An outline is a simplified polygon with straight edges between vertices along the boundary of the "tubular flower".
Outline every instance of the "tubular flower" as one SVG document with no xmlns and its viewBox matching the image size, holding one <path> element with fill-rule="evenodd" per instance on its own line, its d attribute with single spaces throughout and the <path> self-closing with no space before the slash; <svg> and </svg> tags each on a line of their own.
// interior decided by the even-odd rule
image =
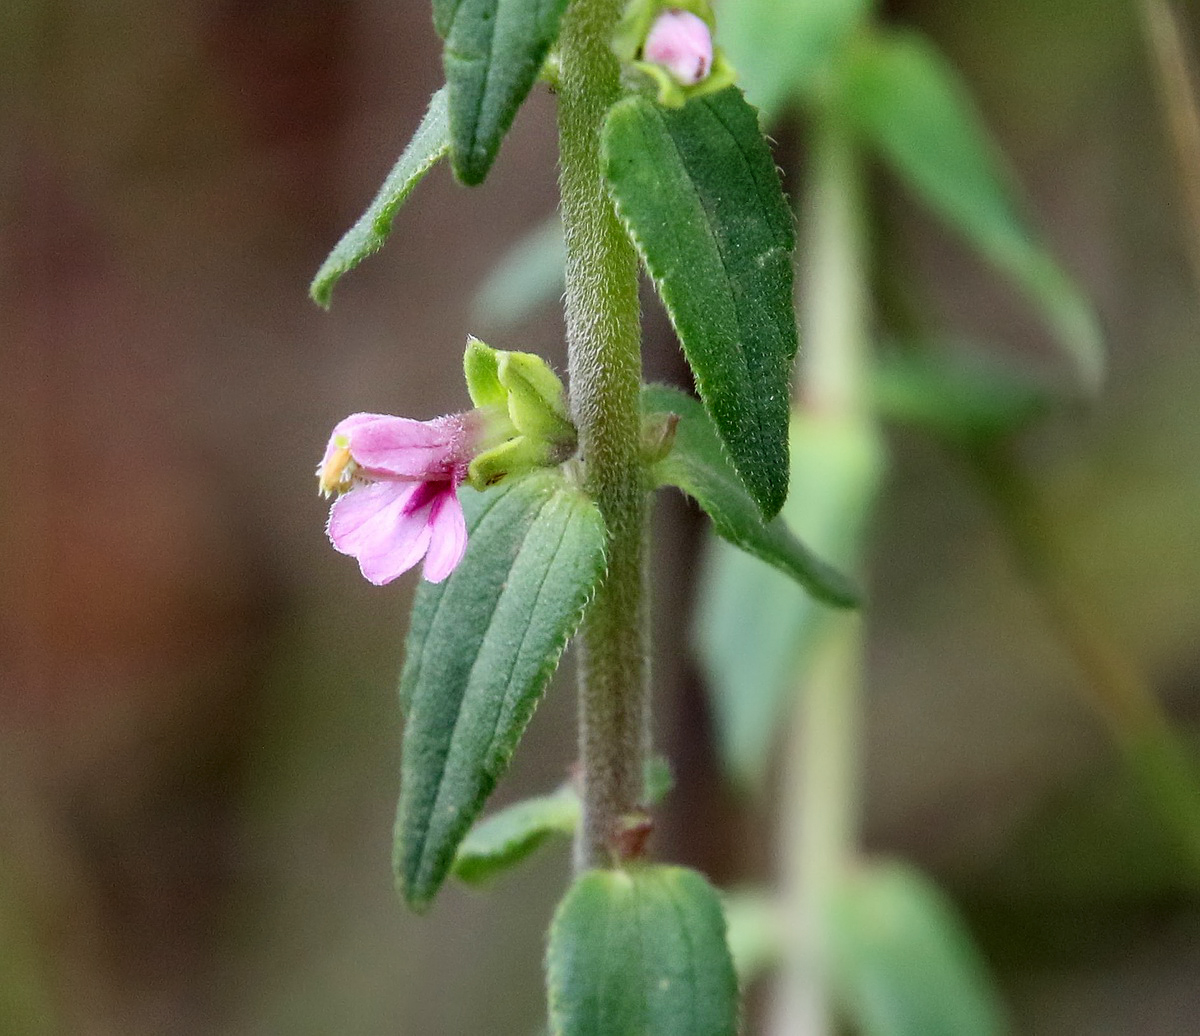
<svg viewBox="0 0 1200 1036">
<path fill-rule="evenodd" d="M 336 424 L 316 473 L 322 495 L 336 495 L 326 529 L 334 548 L 357 559 L 363 576 L 374 585 L 386 585 L 424 559 L 424 579 L 436 583 L 446 579 L 463 558 L 467 544 L 466 520 L 458 494 L 463 482 L 481 493 L 505 479 L 564 462 L 576 450 L 576 430 L 569 417 L 563 385 L 544 360 L 534 354 L 496 350 L 471 337 L 463 360 L 467 387 L 475 409 L 425 422 L 379 414 L 357 413 Z"/>
<path fill-rule="evenodd" d="M 424 578 L 434 583 L 443 581 L 461 561 L 468 540 L 464 516 L 456 491 L 467 475 L 476 436 L 471 415 L 454 415 L 424 422 L 385 415 L 360 413 L 347 417 L 334 428 L 317 474 L 323 495 L 339 494 L 330 511 L 327 532 L 335 550 L 357 558 L 362 575 L 374 585 L 386 585 L 424 559 Z"/>
</svg>

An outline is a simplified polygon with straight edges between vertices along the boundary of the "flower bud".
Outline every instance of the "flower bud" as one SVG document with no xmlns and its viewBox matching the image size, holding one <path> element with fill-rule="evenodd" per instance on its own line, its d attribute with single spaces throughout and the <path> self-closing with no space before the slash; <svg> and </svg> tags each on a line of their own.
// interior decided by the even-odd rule
<svg viewBox="0 0 1200 1036">
<path fill-rule="evenodd" d="M 642 92 L 653 91 L 658 104 L 670 108 L 680 108 L 689 100 L 717 93 L 735 82 L 736 72 L 715 42 L 715 21 L 710 0 L 629 0 L 613 37 L 613 49 L 622 65 L 628 85 Z"/>
<path fill-rule="evenodd" d="M 559 378 L 541 358 L 533 354 L 517 352 L 498 352 L 498 377 L 508 394 L 508 409 L 511 420 L 520 432 L 533 438 L 561 442 L 574 442 L 575 431 L 567 412 L 565 390 Z"/>
<path fill-rule="evenodd" d="M 534 354 L 493 349 L 477 339 L 469 338 L 464 360 L 464 368 L 469 392 L 488 428 L 489 445 L 479 451 L 469 465 L 467 479 L 477 490 L 492 485 L 511 474 L 560 463 L 568 458 L 576 447 L 576 430 L 568 414 L 565 391 L 561 381 L 545 361 Z"/>
<path fill-rule="evenodd" d="M 713 44 L 709 26 L 698 15 L 686 10 L 671 9 L 662 12 L 653 24 L 643 46 L 642 60 L 665 68 L 677 82 L 685 87 L 695 85 L 707 77 L 713 66 Z"/>
</svg>

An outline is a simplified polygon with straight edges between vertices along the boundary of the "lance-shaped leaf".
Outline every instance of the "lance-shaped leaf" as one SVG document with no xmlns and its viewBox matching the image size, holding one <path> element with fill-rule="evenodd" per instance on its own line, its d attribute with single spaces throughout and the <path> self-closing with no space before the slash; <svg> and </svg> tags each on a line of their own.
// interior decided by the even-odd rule
<svg viewBox="0 0 1200 1036">
<path fill-rule="evenodd" d="M 981 955 L 951 901 L 929 879 L 905 864 L 872 864 L 848 873 L 829 904 L 828 926 L 833 984 L 844 1011 L 851 1017 L 855 1030 L 867 1036 L 1000 1036 L 1008 1030 L 1001 1001 Z"/>
<path fill-rule="evenodd" d="M 460 490 L 469 530 L 468 550 L 462 562 L 442 584 L 422 583 L 415 600 L 400 689 L 408 710 L 403 742 L 401 792 L 396 827 L 395 866 L 398 885 L 411 905 L 419 907 L 430 902 L 450 869 L 457 848 L 507 764 L 603 570 L 605 532 L 596 504 L 555 471 L 511 479 L 484 493 Z"/>
<path fill-rule="evenodd" d="M 664 386 L 648 386 L 643 390 L 642 407 L 646 415 L 673 413 L 679 417 L 672 448 L 665 458 L 655 464 L 651 473 L 658 485 L 675 485 L 696 500 L 712 520 L 718 534 L 742 550 L 781 570 L 808 590 L 816 599 L 838 607 L 855 607 L 860 595 L 851 580 L 816 556 L 793 534 L 780 516 L 766 522 L 727 459 L 713 425 L 702 405 L 681 391 Z"/>
<path fill-rule="evenodd" d="M 797 344 L 792 295 L 793 224 L 771 153 L 758 127 L 756 114 L 734 87 L 693 101 L 676 110 L 665 109 L 642 97 L 630 97 L 616 104 L 607 115 L 602 140 L 605 173 L 614 202 L 663 300 L 695 377 L 696 386 L 738 473 L 766 518 L 776 515 L 786 498 L 788 477 L 787 433 L 790 371 Z"/>
<path fill-rule="evenodd" d="M 383 246 L 391 230 L 396 212 L 423 177 L 449 151 L 449 124 L 447 114 L 447 88 L 443 87 L 434 94 L 427 112 L 414 135 L 368 208 L 344 235 L 320 267 L 310 287 L 310 296 L 320 305 L 328 309 L 334 286 L 341 277 Z"/>
<path fill-rule="evenodd" d="M 433 0 L 435 27 L 445 41 L 444 64 L 449 92 L 451 160 L 456 176 L 465 184 L 481 184 L 491 166 L 503 138 L 537 78 L 558 30 L 568 0 Z"/>
<path fill-rule="evenodd" d="M 881 353 L 872 376 L 872 396 L 878 413 L 890 420 L 918 427 L 953 443 L 968 444 L 1014 433 L 1051 410 L 1054 400 L 1049 388 L 1013 367 L 988 358 L 984 355 L 939 349 L 904 351 L 893 349 Z"/>
<path fill-rule="evenodd" d="M 734 1036 L 738 1019 L 737 983 L 725 936 L 725 923 L 718 895 L 700 874 L 683 868 L 638 866 L 627 870 L 591 871 L 578 878 L 558 908 L 551 930 L 546 963 L 551 1029 L 554 1036 Z"/>
<path fill-rule="evenodd" d="M 847 115 L 916 193 L 1030 297 L 1070 356 L 1086 389 L 1095 390 L 1102 379 L 1105 363 L 1101 331 L 1092 306 L 1050 254 L 1029 225 L 1004 162 L 958 74 L 932 44 L 915 34 L 878 34 L 853 48 L 846 64 L 843 99 Z"/>
</svg>

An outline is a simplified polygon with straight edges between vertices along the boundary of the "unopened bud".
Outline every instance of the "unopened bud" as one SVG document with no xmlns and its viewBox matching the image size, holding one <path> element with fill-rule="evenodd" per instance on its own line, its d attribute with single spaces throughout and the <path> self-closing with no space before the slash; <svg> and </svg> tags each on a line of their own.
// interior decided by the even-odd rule
<svg viewBox="0 0 1200 1036">
<path fill-rule="evenodd" d="M 703 19 L 690 11 L 671 9 L 660 14 L 652 26 L 643 46 L 642 60 L 663 67 L 682 86 L 692 86 L 704 80 L 709 74 L 713 65 L 713 45 L 710 29 Z"/>
</svg>

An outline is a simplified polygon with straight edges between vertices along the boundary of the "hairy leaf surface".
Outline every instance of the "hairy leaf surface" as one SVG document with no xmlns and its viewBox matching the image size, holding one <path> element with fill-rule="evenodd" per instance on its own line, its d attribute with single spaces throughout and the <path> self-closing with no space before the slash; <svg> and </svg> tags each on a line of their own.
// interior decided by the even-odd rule
<svg viewBox="0 0 1200 1036">
<path fill-rule="evenodd" d="M 727 459 L 709 416 L 701 405 L 680 390 L 663 386 L 647 386 L 643 391 L 642 403 L 645 414 L 674 413 L 679 417 L 674 444 L 669 454 L 655 465 L 652 473 L 659 485 L 674 485 L 695 499 L 712 520 L 719 535 L 747 553 L 775 567 L 806 588 L 817 600 L 839 607 L 854 607 L 858 602 L 858 592 L 851 580 L 813 554 L 790 530 L 781 516 L 766 522 Z"/>
<path fill-rule="evenodd" d="M 329 308 L 333 289 L 338 280 L 368 256 L 381 248 L 390 233 L 396 212 L 419 182 L 449 150 L 449 127 L 447 107 L 447 88 L 443 87 L 433 95 L 429 108 L 412 139 L 389 174 L 369 207 L 343 236 L 319 269 L 310 287 L 310 296 L 321 306 Z"/>
<path fill-rule="evenodd" d="M 760 132 L 755 113 L 733 86 L 714 95 L 693 99 L 678 110 L 664 109 L 643 96 L 625 98 L 610 110 L 604 127 L 602 145 L 605 174 L 617 208 L 665 304 L 693 372 L 699 392 L 737 472 L 765 517 L 774 517 L 786 499 L 788 475 L 787 433 L 790 371 L 797 343 L 792 294 L 793 224 L 769 147 Z"/>
<path fill-rule="evenodd" d="M 431 900 L 449 872 L 457 848 L 507 764 L 603 570 L 605 532 L 598 510 L 592 500 L 553 471 L 508 481 L 484 493 L 460 489 L 469 529 L 469 545 L 463 561 L 442 584 L 422 583 L 415 600 L 400 689 L 408 710 L 403 742 L 401 791 L 396 828 L 395 865 L 398 884 L 411 905 L 422 906 Z"/>
<path fill-rule="evenodd" d="M 556 1036 L 734 1036 L 738 1026 L 737 982 L 726 941 L 724 916 L 717 894 L 700 874 L 683 868 L 638 866 L 627 870 L 591 871 L 578 878 L 557 910 L 551 929 L 547 961 L 551 1031 Z"/>
<path fill-rule="evenodd" d="M 556 35 L 568 0 L 434 0 L 434 25 L 445 41 L 444 62 L 448 88 L 452 167 L 461 182 L 472 185 L 481 183 L 490 169 L 503 138 L 537 78 Z"/>
</svg>

